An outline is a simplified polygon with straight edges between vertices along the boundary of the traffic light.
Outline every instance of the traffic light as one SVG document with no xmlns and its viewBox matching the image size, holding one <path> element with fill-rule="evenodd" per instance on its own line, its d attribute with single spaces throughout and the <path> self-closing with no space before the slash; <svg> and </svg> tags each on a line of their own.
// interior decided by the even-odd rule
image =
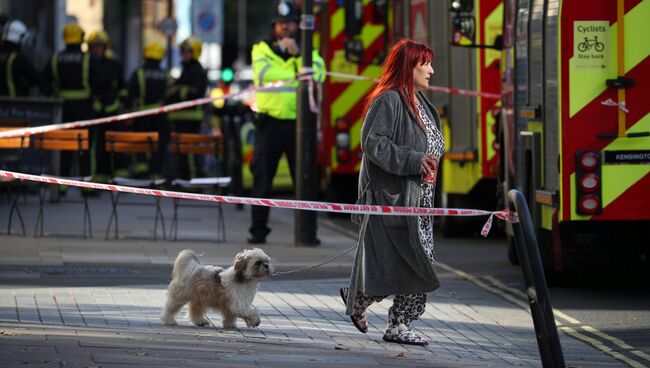
<svg viewBox="0 0 650 368">
<path fill-rule="evenodd" d="M 230 68 L 223 68 L 221 72 L 221 80 L 225 82 L 225 83 L 229 83 L 232 82 L 234 75 L 234 73 L 232 69 Z"/>
</svg>

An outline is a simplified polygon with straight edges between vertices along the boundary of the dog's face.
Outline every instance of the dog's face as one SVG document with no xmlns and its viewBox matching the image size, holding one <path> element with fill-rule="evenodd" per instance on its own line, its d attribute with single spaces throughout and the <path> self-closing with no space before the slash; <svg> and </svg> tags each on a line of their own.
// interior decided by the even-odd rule
<svg viewBox="0 0 650 368">
<path fill-rule="evenodd" d="M 256 279 L 263 279 L 269 276 L 273 271 L 272 265 L 270 264 L 271 260 L 269 256 L 265 254 L 260 248 L 255 248 L 251 250 L 244 250 L 235 256 L 234 268 L 236 272 L 235 279 L 239 282 Z"/>
</svg>

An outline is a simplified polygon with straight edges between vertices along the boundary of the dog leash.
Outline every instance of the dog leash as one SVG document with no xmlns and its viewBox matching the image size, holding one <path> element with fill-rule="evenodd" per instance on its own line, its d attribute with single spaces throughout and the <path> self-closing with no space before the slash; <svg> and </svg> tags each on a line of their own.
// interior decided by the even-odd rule
<svg viewBox="0 0 650 368">
<path fill-rule="evenodd" d="M 327 260 L 320 263 L 308 266 L 287 271 L 280 272 L 276 272 L 271 275 L 273 277 L 290 274 L 302 272 L 317 268 L 324 265 L 329 263 L 335 260 L 357 248 L 357 245 L 355 245 L 344 251 Z"/>
</svg>

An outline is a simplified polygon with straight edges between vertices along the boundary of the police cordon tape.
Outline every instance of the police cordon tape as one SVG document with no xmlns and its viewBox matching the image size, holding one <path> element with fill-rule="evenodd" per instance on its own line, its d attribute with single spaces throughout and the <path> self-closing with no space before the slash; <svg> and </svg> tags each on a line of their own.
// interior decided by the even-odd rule
<svg viewBox="0 0 650 368">
<path fill-rule="evenodd" d="M 85 188 L 171 198 L 235 204 L 240 204 L 290 209 L 351 214 L 393 216 L 490 216 L 481 230 L 481 235 L 485 237 L 489 232 L 494 216 L 505 221 L 513 223 L 518 222 L 517 214 L 507 209 L 494 211 L 471 209 L 437 208 L 346 204 L 298 200 L 257 198 L 200 194 L 163 190 L 159 190 L 90 182 L 67 179 L 50 176 L 43 176 L 0 170 L 0 176 L 20 180 L 25 180 L 52 184 L 73 186 Z"/>
<path fill-rule="evenodd" d="M 450 94 L 456 94 L 468 96 L 483 97 L 493 99 L 499 99 L 502 95 L 498 93 L 483 92 L 454 88 L 445 87 L 437 86 L 428 86 L 428 90 L 435 92 L 442 92 Z M 377 82 L 378 78 L 355 75 L 348 74 L 344 73 L 332 72 L 327 71 L 324 73 L 329 76 L 346 79 L 359 80 Z"/>
<path fill-rule="evenodd" d="M 175 103 L 159 107 L 101 118 L 85 120 L 81 121 L 47 125 L 9 130 L 0 132 L 0 139 L 5 138 L 12 138 L 44 133 L 59 130 L 81 128 L 91 126 L 128 120 L 153 115 L 171 112 L 209 103 L 219 100 L 227 99 L 255 91 L 261 91 L 272 90 L 300 79 L 292 79 L 294 80 L 280 81 L 266 84 L 262 87 L 249 88 L 238 92 L 231 93 L 216 97 L 207 97 Z"/>
<path fill-rule="evenodd" d="M 319 108 L 314 98 L 313 80 L 309 77 L 316 72 L 310 68 L 303 68 L 304 72 L 298 75 L 298 78 L 290 80 L 273 82 L 260 87 L 249 88 L 238 92 L 226 94 L 216 97 L 206 97 L 193 100 L 175 103 L 159 107 L 116 115 L 108 117 L 71 122 L 8 130 L 0 132 L 0 139 L 5 138 L 12 138 L 44 133 L 59 130 L 80 128 L 109 123 L 113 123 L 123 121 L 185 109 L 205 104 L 212 103 L 218 100 L 223 100 L 248 93 L 270 91 L 281 86 L 305 79 L 309 79 L 309 96 L 310 110 L 314 113 L 319 113 Z M 502 96 L 499 94 L 467 90 L 436 86 L 429 86 L 428 89 L 432 91 L 453 94 L 491 98 L 497 99 Z M 376 78 L 326 71 L 325 74 L 330 76 L 355 80 L 364 80 L 376 82 Z"/>
</svg>

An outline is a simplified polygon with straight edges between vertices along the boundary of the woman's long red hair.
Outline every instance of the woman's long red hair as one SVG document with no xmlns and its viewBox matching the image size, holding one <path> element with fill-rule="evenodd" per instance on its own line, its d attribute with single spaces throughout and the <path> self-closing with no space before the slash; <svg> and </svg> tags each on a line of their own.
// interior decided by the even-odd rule
<svg viewBox="0 0 650 368">
<path fill-rule="evenodd" d="M 413 69 L 419 65 L 432 62 L 434 55 L 433 50 L 425 44 L 408 39 L 402 39 L 392 47 L 383 65 L 383 73 L 378 82 L 367 96 L 363 114 L 364 117 L 375 99 L 384 92 L 388 90 L 394 90 L 398 92 L 407 103 L 409 108 L 419 122 L 419 120 L 414 100 Z"/>
</svg>

